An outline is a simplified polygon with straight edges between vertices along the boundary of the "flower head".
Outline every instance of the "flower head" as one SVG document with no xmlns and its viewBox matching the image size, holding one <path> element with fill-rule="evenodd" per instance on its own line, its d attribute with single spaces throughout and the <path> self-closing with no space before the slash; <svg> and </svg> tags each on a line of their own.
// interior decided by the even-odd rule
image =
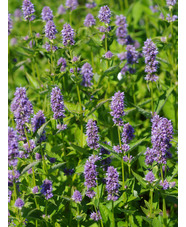
<svg viewBox="0 0 186 227">
<path fill-rule="evenodd" d="M 65 59 L 61 57 L 58 61 L 57 64 L 58 66 L 61 65 L 60 71 L 63 72 L 65 71 L 66 65 L 67 67 L 66 60 Z"/>
<path fill-rule="evenodd" d="M 43 181 L 43 183 L 41 187 L 42 189 L 41 188 L 41 193 L 44 195 L 47 200 L 53 197 L 53 195 L 52 190 L 53 190 L 52 186 L 52 182 L 49 180 L 47 179 Z"/>
<path fill-rule="evenodd" d="M 87 27 L 91 27 L 96 24 L 96 20 L 95 20 L 93 15 L 89 13 L 89 15 L 88 13 L 84 21 L 84 25 Z"/>
<path fill-rule="evenodd" d="M 166 0 L 167 4 L 167 6 L 174 6 L 176 4 L 177 0 Z"/>
<path fill-rule="evenodd" d="M 107 59 L 111 59 L 113 55 L 114 54 L 110 51 L 109 51 L 105 53 L 104 57 Z"/>
<path fill-rule="evenodd" d="M 21 136 L 25 136 L 24 128 L 24 126 L 26 130 L 28 130 L 26 126 L 25 127 L 25 123 L 29 123 L 31 113 L 32 115 L 33 113 L 33 107 L 31 103 L 28 99 L 26 93 L 26 88 L 24 87 L 19 87 L 21 88 L 16 88 L 16 91 L 14 95 L 15 96 L 12 102 L 11 107 L 11 111 L 13 112 L 15 119 L 16 123 L 16 127 L 17 131 Z"/>
<path fill-rule="evenodd" d="M 53 11 L 49 8 L 51 7 L 46 6 L 44 7 L 43 7 L 41 15 L 42 16 L 42 20 L 46 21 L 53 20 Z"/>
<path fill-rule="evenodd" d="M 77 202 L 81 202 L 82 201 L 82 197 L 81 193 L 77 190 L 75 190 L 72 196 L 72 198 L 77 204 Z"/>
<path fill-rule="evenodd" d="M 18 137 L 16 131 L 15 132 L 13 128 L 8 127 L 8 162 L 9 166 L 16 166 L 17 164 L 17 157 L 19 157 L 19 152 L 18 141 Z"/>
<path fill-rule="evenodd" d="M 102 169 L 106 171 L 111 162 L 111 158 L 110 157 L 106 158 L 103 157 L 105 153 L 106 155 L 110 154 L 110 152 L 104 148 L 102 147 L 101 146 L 99 155 L 102 160 L 101 161 L 101 166 L 104 168 Z M 107 144 L 107 142 L 104 143 Z M 103 158 L 105 159 L 102 159 Z"/>
<path fill-rule="evenodd" d="M 145 57 L 145 65 L 146 63 L 145 71 L 147 74 L 145 78 L 145 80 L 150 81 L 156 81 L 158 78 L 159 77 L 154 74 L 157 72 L 157 67 L 159 63 L 156 59 L 156 55 L 158 54 L 158 51 L 156 46 L 152 41 L 151 39 L 148 39 L 144 42 L 143 53 Z"/>
<path fill-rule="evenodd" d="M 108 195 L 107 200 L 111 200 L 116 201 L 118 198 L 117 193 L 118 195 L 119 189 L 118 191 L 119 187 L 119 175 L 117 171 L 113 166 L 109 166 L 107 170 L 106 177 L 106 189 L 108 193 Z"/>
<path fill-rule="evenodd" d="M 111 116 L 113 116 L 113 120 L 115 124 L 121 126 L 123 125 L 123 121 L 121 117 L 125 115 L 124 110 L 124 92 L 121 92 L 119 91 L 115 93 L 113 97 L 112 95 L 111 107 L 110 105 L 112 111 L 111 112 Z"/>
<path fill-rule="evenodd" d="M 111 12 L 108 6 L 106 5 L 102 7 L 101 7 L 99 12 L 98 17 L 100 21 L 106 23 L 104 24 L 109 24 L 110 23 L 111 13 Z"/>
<path fill-rule="evenodd" d="M 24 201 L 22 199 L 18 198 L 15 202 L 15 206 L 21 209 L 24 205 Z"/>
<path fill-rule="evenodd" d="M 149 171 L 145 176 L 145 180 L 151 183 L 155 180 L 155 179 L 154 175 L 152 171 Z"/>
<path fill-rule="evenodd" d="M 8 13 L 8 35 L 10 35 L 10 33 L 13 27 L 13 22 L 11 18 L 11 14 Z"/>
<path fill-rule="evenodd" d="M 78 1 L 76 0 L 66 0 L 66 5 L 67 9 L 71 10 L 71 11 L 76 9 L 78 5 Z"/>
<path fill-rule="evenodd" d="M 64 24 L 63 29 L 61 32 L 62 32 L 63 41 L 63 45 L 65 46 L 69 45 L 73 45 L 75 44 L 74 37 L 75 33 L 74 32 L 74 28 L 73 30 L 69 24 Z"/>
<path fill-rule="evenodd" d="M 114 146 L 113 149 L 115 152 L 124 154 L 126 152 L 130 149 L 130 146 L 127 144 L 122 144 L 120 148 L 120 145 Z"/>
<path fill-rule="evenodd" d="M 97 121 L 95 121 L 91 119 L 90 119 L 87 124 L 86 126 L 86 130 L 87 142 L 88 146 L 92 149 L 98 149 L 99 147 L 99 143 L 98 145 L 99 140 L 98 129 L 96 122 Z"/>
<path fill-rule="evenodd" d="M 92 70 L 93 72 L 93 70 L 90 64 L 89 63 L 85 63 L 82 67 L 81 70 L 82 80 L 83 78 L 82 84 L 83 86 L 88 87 L 92 85 L 91 80 L 92 79 L 94 74 L 93 74 Z"/>
<path fill-rule="evenodd" d="M 127 123 L 123 125 L 122 140 L 123 143 L 128 143 L 126 144 L 130 143 L 130 142 L 134 137 L 134 130 L 132 126 L 128 123 Z"/>
<path fill-rule="evenodd" d="M 92 8 L 96 7 L 96 3 L 94 2 L 89 2 L 91 3 L 87 3 L 85 4 L 86 8 Z"/>
<path fill-rule="evenodd" d="M 36 187 L 33 187 L 32 192 L 34 194 L 38 193 L 38 186 L 34 186 Z"/>
<path fill-rule="evenodd" d="M 64 111 L 65 112 L 64 106 L 63 97 L 61 93 L 61 90 L 57 87 L 56 87 L 52 89 L 51 96 L 51 104 L 52 110 L 54 114 L 54 116 L 53 114 L 54 119 L 60 119 L 65 117 Z"/>
<path fill-rule="evenodd" d="M 53 21 L 51 20 L 47 21 L 47 22 L 45 26 L 45 36 L 51 40 L 55 39 L 56 38 L 55 34 L 57 33 L 56 27 Z"/>
<path fill-rule="evenodd" d="M 127 37 L 127 32 L 128 34 L 127 27 L 128 25 L 127 24 L 126 17 L 122 15 L 118 15 L 117 14 L 115 23 L 117 27 L 116 32 L 117 39 L 118 43 L 122 45 L 126 44 L 128 40 Z"/>
<path fill-rule="evenodd" d="M 95 221 L 98 221 L 102 219 L 101 216 L 99 209 L 96 214 L 96 212 L 92 212 L 90 216 L 91 219 Z"/>
<path fill-rule="evenodd" d="M 162 183 L 162 179 L 160 182 L 160 186 L 164 187 L 163 188 L 163 190 L 167 190 L 169 188 L 169 184 L 167 180 L 165 179 Z"/>
<path fill-rule="evenodd" d="M 66 12 L 66 10 L 62 4 L 58 7 L 58 14 L 61 15 L 65 14 Z"/>
<path fill-rule="evenodd" d="M 35 16 L 33 14 L 35 11 L 34 6 L 31 2 L 30 0 L 23 0 L 22 11 L 23 9 L 23 15 L 25 19 L 26 20 L 27 20 L 31 21 L 35 19 Z"/>
</svg>

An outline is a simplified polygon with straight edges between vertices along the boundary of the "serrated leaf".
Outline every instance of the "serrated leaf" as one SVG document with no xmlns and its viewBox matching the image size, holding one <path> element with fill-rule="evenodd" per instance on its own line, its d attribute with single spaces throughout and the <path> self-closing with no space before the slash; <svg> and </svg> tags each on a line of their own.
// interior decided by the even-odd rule
<svg viewBox="0 0 186 227">
<path fill-rule="evenodd" d="M 39 85 L 38 81 L 35 79 L 37 78 L 35 78 L 26 72 L 26 76 L 30 84 L 36 89 L 38 89 Z"/>
<path fill-rule="evenodd" d="M 41 126 L 38 130 L 35 137 L 34 142 L 35 140 L 35 143 L 36 145 L 42 135 L 44 130 L 45 130 L 45 128 L 50 121 L 51 120 L 48 121 Z"/>
<path fill-rule="evenodd" d="M 49 170 L 49 174 L 50 173 L 56 170 L 56 169 L 60 169 L 66 162 L 62 162 L 64 163 L 59 163 L 51 167 L 51 169 Z"/>
<path fill-rule="evenodd" d="M 118 75 L 119 71 L 120 73 L 120 68 L 118 65 L 116 66 L 111 67 L 104 72 L 101 77 L 99 83 L 100 84 L 104 77 L 107 76 L 109 77 L 113 75 Z"/>
<path fill-rule="evenodd" d="M 135 177 L 141 185 L 142 185 L 145 189 L 147 184 L 143 179 L 143 178 L 132 170 L 132 172 Z"/>
<path fill-rule="evenodd" d="M 76 152 L 77 150 L 80 155 L 88 153 L 86 152 L 88 151 L 84 148 L 78 146 L 74 144 L 70 143 L 70 145 L 71 145 Z"/>
<path fill-rule="evenodd" d="M 130 152 L 140 145 L 140 144 L 146 140 L 146 136 L 145 138 L 141 139 L 136 142 L 132 144 L 131 145 L 130 149 L 126 152 L 126 154 Z"/>
<path fill-rule="evenodd" d="M 165 92 L 162 96 L 159 97 L 159 101 L 158 105 L 156 109 L 156 113 L 159 114 L 162 109 L 167 101 L 169 97 L 173 91 L 176 86 L 175 84 L 175 86 L 171 88 L 166 91 Z"/>
<path fill-rule="evenodd" d="M 34 166 L 38 165 L 41 161 L 36 161 L 32 163 L 31 163 L 24 168 L 21 173 L 21 175 L 28 171 L 28 170 Z"/>
<path fill-rule="evenodd" d="M 114 157 L 121 161 L 122 158 L 112 149 L 112 147 L 107 144 L 101 143 L 99 143 L 102 147 L 110 152 L 114 155 Z"/>
<path fill-rule="evenodd" d="M 107 224 L 106 223 L 108 219 L 108 217 L 109 211 L 108 213 L 108 208 L 101 203 L 99 205 L 99 209 L 101 214 L 102 220 L 103 218 L 103 223 Z"/>
</svg>

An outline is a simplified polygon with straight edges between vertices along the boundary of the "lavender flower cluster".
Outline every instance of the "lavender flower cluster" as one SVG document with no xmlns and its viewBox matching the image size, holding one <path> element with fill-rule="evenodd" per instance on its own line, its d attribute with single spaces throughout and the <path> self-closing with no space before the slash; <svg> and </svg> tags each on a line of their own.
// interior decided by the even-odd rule
<svg viewBox="0 0 186 227">
<path fill-rule="evenodd" d="M 102 7 L 101 7 L 99 12 L 98 17 L 100 21 L 106 23 L 104 24 L 109 24 L 110 23 L 111 13 L 111 12 L 108 6 L 106 5 Z"/>
<path fill-rule="evenodd" d="M 23 9 L 23 15 L 25 19 L 26 20 L 27 20 L 31 21 L 35 19 L 35 16 L 33 15 L 35 11 L 34 6 L 31 2 L 30 0 L 23 0 L 22 11 Z"/>
<path fill-rule="evenodd" d="M 78 5 L 78 1 L 76 0 L 66 0 L 66 5 L 67 9 L 68 9 L 72 11 L 76 9 Z"/>
<path fill-rule="evenodd" d="M 23 138 L 23 140 L 25 135 L 24 128 L 27 130 L 28 130 L 26 126 L 25 127 L 25 123 L 29 123 L 30 117 L 32 113 L 33 115 L 33 107 L 31 103 L 28 99 L 26 93 L 26 88 L 22 87 L 18 88 L 16 88 L 16 91 L 14 95 L 15 96 L 12 102 L 11 107 L 11 111 L 13 112 L 15 119 L 16 123 L 16 127 L 17 131 Z"/>
<path fill-rule="evenodd" d="M 56 38 L 55 34 L 59 31 L 56 30 L 56 27 L 53 21 L 51 20 L 47 21 L 47 22 L 45 26 L 45 36 L 51 40 L 55 39 Z"/>
<path fill-rule="evenodd" d="M 65 112 L 64 106 L 63 97 L 61 93 L 61 90 L 57 87 L 56 87 L 52 89 L 51 96 L 51 107 L 54 114 L 54 116 L 53 114 L 54 119 L 60 119 L 65 117 L 64 111 Z"/>
<path fill-rule="evenodd" d="M 41 15 L 42 16 L 42 20 L 48 22 L 46 21 L 53 20 L 53 13 L 51 9 L 49 8 L 51 7 L 46 6 L 44 7 L 43 7 Z"/>
<path fill-rule="evenodd" d="M 60 71 L 63 72 L 64 72 L 67 65 L 67 64 L 65 59 L 61 57 L 58 61 L 57 64 L 58 66 L 61 65 Z"/>
<path fill-rule="evenodd" d="M 87 27 L 91 27 L 96 24 L 96 21 L 93 15 L 89 13 L 89 15 L 88 13 L 84 21 L 84 25 Z"/>
<path fill-rule="evenodd" d="M 63 29 L 61 32 L 62 32 L 63 41 L 63 45 L 65 46 L 69 45 L 73 45 L 75 44 L 74 37 L 75 33 L 74 32 L 74 28 L 73 30 L 69 24 L 64 24 Z"/>
<path fill-rule="evenodd" d="M 98 149 L 99 147 L 98 141 L 99 143 L 98 129 L 96 121 L 95 121 L 92 119 L 90 119 L 87 124 L 86 126 L 86 130 L 87 142 L 88 146 L 92 149 Z"/>
<path fill-rule="evenodd" d="M 9 12 L 8 15 L 8 34 L 9 36 L 13 27 L 13 22 L 11 18 L 11 14 Z"/>
<path fill-rule="evenodd" d="M 41 193 L 44 195 L 47 200 L 53 197 L 53 195 L 52 190 L 53 190 L 52 186 L 52 182 L 49 180 L 47 179 L 43 181 L 43 183 L 41 187 L 42 189 L 41 188 Z"/>
<path fill-rule="evenodd" d="M 128 34 L 127 28 L 128 26 L 126 21 L 126 17 L 122 15 L 118 15 L 117 14 L 115 23 L 117 27 L 116 32 L 117 39 L 118 43 L 122 45 L 126 44 L 127 40 L 127 32 Z"/>
<path fill-rule="evenodd" d="M 82 85 L 86 87 L 88 87 L 92 86 L 91 79 L 92 81 L 93 75 L 94 75 L 92 71 L 93 71 L 93 70 L 90 64 L 89 63 L 85 63 L 82 67 L 81 69 L 82 81 Z"/>
<path fill-rule="evenodd" d="M 145 71 L 147 74 L 145 78 L 145 80 L 150 81 L 157 81 L 158 78 L 159 77 L 154 74 L 157 72 L 157 67 L 159 63 L 156 59 L 156 55 L 158 54 L 158 51 L 156 46 L 152 41 L 151 39 L 148 39 L 144 42 L 143 53 L 145 57 L 145 65 L 146 63 Z"/>
<path fill-rule="evenodd" d="M 18 156 L 19 158 L 19 152 L 18 141 L 18 137 L 16 131 L 14 131 L 14 129 L 9 127 L 8 130 L 8 162 L 9 166 L 16 166 L 18 161 L 17 158 Z"/>
</svg>

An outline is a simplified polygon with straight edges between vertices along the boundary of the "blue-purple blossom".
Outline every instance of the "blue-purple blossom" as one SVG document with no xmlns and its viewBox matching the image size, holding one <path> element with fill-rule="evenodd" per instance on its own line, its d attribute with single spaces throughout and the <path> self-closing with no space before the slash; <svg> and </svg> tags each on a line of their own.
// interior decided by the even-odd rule
<svg viewBox="0 0 186 227">
<path fill-rule="evenodd" d="M 19 21 L 20 19 L 21 21 L 22 13 L 21 9 L 17 8 L 14 12 L 14 14 L 15 20 Z"/>
<path fill-rule="evenodd" d="M 134 130 L 132 126 L 128 123 L 124 124 L 123 126 L 122 137 L 121 135 L 122 139 L 121 138 L 122 142 L 127 144 L 131 142 L 130 141 L 134 138 Z"/>
<path fill-rule="evenodd" d="M 24 201 L 22 199 L 18 198 L 15 202 L 15 206 L 19 208 L 22 208 L 24 205 Z"/>
<path fill-rule="evenodd" d="M 72 11 L 76 9 L 78 5 L 78 1 L 76 0 L 66 0 L 66 5 L 67 9 L 68 9 Z"/>
<path fill-rule="evenodd" d="M 121 126 L 123 125 L 122 115 L 123 116 L 125 115 L 124 110 L 124 92 L 121 92 L 119 91 L 115 93 L 113 97 L 112 95 L 111 107 L 110 105 L 112 111 L 111 111 L 110 115 L 114 117 L 113 118 L 114 124 Z"/>
<path fill-rule="evenodd" d="M 50 163 L 55 163 L 56 162 L 56 158 L 52 157 L 49 159 Z"/>
<path fill-rule="evenodd" d="M 76 62 L 79 61 L 79 57 L 75 56 L 74 56 L 72 60 L 72 62 Z"/>
<path fill-rule="evenodd" d="M 66 10 L 62 4 L 58 7 L 58 14 L 61 15 L 65 14 L 66 12 Z"/>
<path fill-rule="evenodd" d="M 45 36 L 51 40 L 55 39 L 56 38 L 55 34 L 57 33 L 56 27 L 53 21 L 51 20 L 47 21 L 47 22 L 45 26 Z"/>
<path fill-rule="evenodd" d="M 86 130 L 87 142 L 88 146 L 92 149 L 98 149 L 99 147 L 99 143 L 98 145 L 99 140 L 98 129 L 96 121 L 92 120 L 94 119 L 89 119 L 89 120 L 86 126 Z"/>
<path fill-rule="evenodd" d="M 77 204 L 77 202 L 81 202 L 82 201 L 82 197 L 81 193 L 77 190 L 75 190 L 72 196 L 72 198 Z"/>
<path fill-rule="evenodd" d="M 91 3 L 87 3 L 85 4 L 86 8 L 92 8 L 96 7 L 96 3 L 94 2 L 89 2 Z"/>
<path fill-rule="evenodd" d="M 43 181 L 43 183 L 41 187 L 42 189 L 41 188 L 41 193 L 44 195 L 47 200 L 53 197 L 53 195 L 52 190 L 53 190 L 52 186 L 52 182 L 49 180 L 47 179 Z"/>
<path fill-rule="evenodd" d="M 95 192 L 91 189 L 94 187 L 96 187 L 97 184 L 96 183 L 98 172 L 97 174 L 95 162 L 100 159 L 97 155 L 91 155 L 87 161 L 86 162 L 84 168 L 84 172 L 85 182 L 84 184 L 87 188 L 86 194 L 89 198 L 93 198 L 95 196 Z"/>
<path fill-rule="evenodd" d="M 126 154 L 123 158 L 124 162 L 129 162 L 130 163 L 134 157 L 131 155 L 128 157 Z"/>
<path fill-rule="evenodd" d="M 9 186 L 13 186 L 13 182 L 17 183 L 18 181 L 19 183 L 19 178 L 20 174 L 19 171 L 14 169 L 15 170 L 8 170 L 8 184 Z"/>
<path fill-rule="evenodd" d="M 66 167 L 63 169 L 64 175 L 68 176 L 69 174 L 70 176 L 76 171 L 73 169 L 67 169 Z"/>
<path fill-rule="evenodd" d="M 106 5 L 104 6 L 102 6 L 99 11 L 98 17 L 100 21 L 106 23 L 104 24 L 109 24 L 110 23 L 111 13 L 111 12 L 108 6 Z"/>
<path fill-rule="evenodd" d="M 54 114 L 54 116 L 53 114 L 54 119 L 60 119 L 65 117 L 65 111 L 64 106 L 63 97 L 61 93 L 61 90 L 57 87 L 56 87 L 52 89 L 51 96 L 51 107 Z"/>
<path fill-rule="evenodd" d="M 170 23 L 171 22 L 173 22 L 177 20 L 178 18 L 178 16 L 177 15 L 173 15 L 171 18 L 170 14 L 167 14 L 166 20 Z"/>
<path fill-rule="evenodd" d="M 16 131 L 15 132 L 13 128 L 8 127 L 8 162 L 9 166 L 16 166 L 17 164 L 17 157 L 19 157 L 19 152 L 18 141 L 18 137 Z"/>
<path fill-rule="evenodd" d="M 46 6 L 44 7 L 43 7 L 41 15 L 42 16 L 42 20 L 48 22 L 46 21 L 53 20 L 53 11 L 49 8 L 51 7 Z"/>
<path fill-rule="evenodd" d="M 47 41 L 44 46 L 44 47 L 48 52 L 51 51 L 51 46 Z M 57 46 L 53 46 L 52 44 L 52 49 L 54 52 L 59 48 Z"/>
<path fill-rule="evenodd" d="M 63 130 L 67 129 L 67 125 L 65 124 L 59 124 L 58 123 L 57 128 L 59 131 L 63 131 Z"/>
<path fill-rule="evenodd" d="M 113 53 L 110 51 L 109 51 L 105 53 L 104 57 L 107 59 L 111 59 L 113 57 Z"/>
<path fill-rule="evenodd" d="M 153 13 L 159 12 L 158 7 L 158 5 L 153 5 L 155 6 L 151 6 L 149 7 Z"/>
<path fill-rule="evenodd" d="M 17 39 L 16 38 L 12 38 L 10 41 L 11 46 L 13 46 L 17 44 Z"/>
<path fill-rule="evenodd" d="M 118 15 L 116 16 L 116 20 L 115 22 L 117 26 L 116 33 L 118 43 L 122 45 L 126 44 L 128 40 L 127 37 L 127 32 L 128 34 L 127 27 L 128 26 L 126 21 L 126 17 L 125 17 L 122 15 Z"/>
<path fill-rule="evenodd" d="M 35 155 L 35 159 L 37 160 L 41 160 L 42 158 L 41 154 L 37 153 Z"/>
<path fill-rule="evenodd" d="M 102 219 L 101 216 L 99 209 L 96 214 L 96 212 L 92 212 L 90 216 L 91 219 L 95 221 L 98 221 Z"/>
<path fill-rule="evenodd" d="M 25 123 L 29 123 L 31 113 L 32 115 L 33 113 L 33 107 L 31 103 L 28 99 L 26 93 L 26 89 L 27 88 L 23 87 L 18 88 L 17 86 L 16 91 L 14 94 L 15 97 L 14 98 L 11 105 L 11 111 L 13 112 L 15 119 L 16 123 L 16 127 L 17 131 L 20 135 L 24 137 L 25 135 L 24 128 L 24 126 L 26 130 L 28 130 L 26 126 L 25 127 Z"/>
<path fill-rule="evenodd" d="M 36 147 L 35 142 L 33 139 L 28 141 L 30 142 L 28 144 L 28 142 L 23 145 L 23 146 L 27 153 L 28 153 L 32 152 L 35 147 Z"/>
<path fill-rule="evenodd" d="M 34 134 L 46 121 L 44 114 L 42 110 L 39 110 L 37 114 L 35 115 L 34 116 L 31 120 L 33 132 Z M 41 137 L 40 136 L 39 142 L 45 141 L 46 139 L 45 130 L 43 130 Z"/>
<path fill-rule="evenodd" d="M 126 53 L 127 64 L 132 64 L 130 65 L 137 63 L 138 63 L 139 54 L 138 51 L 136 51 L 135 47 L 132 45 L 127 45 L 126 48 L 127 52 Z"/>
<path fill-rule="evenodd" d="M 85 63 L 82 67 L 81 69 L 82 81 L 83 79 L 82 84 L 83 86 L 88 87 L 92 85 L 91 81 L 93 77 L 93 75 L 94 75 L 92 71 L 93 71 L 93 70 L 90 64 L 89 63 Z"/>
<path fill-rule="evenodd" d="M 169 188 L 169 184 L 167 180 L 165 179 L 162 183 L 162 179 L 159 184 L 161 184 L 159 185 L 163 187 L 163 190 L 167 190 Z"/>
<path fill-rule="evenodd" d="M 130 146 L 127 144 L 122 144 L 120 148 L 120 145 L 114 146 L 113 145 L 113 149 L 115 152 L 124 154 L 126 152 L 130 149 Z"/>
<path fill-rule="evenodd" d="M 145 180 L 151 183 L 155 180 L 155 177 L 152 171 L 149 171 L 145 176 Z"/>
<path fill-rule="evenodd" d="M 145 161 L 146 165 L 151 165 L 154 161 L 154 150 L 149 148 L 148 147 L 145 153 L 144 153 L 146 156 Z"/>
<path fill-rule="evenodd" d="M 34 194 L 38 193 L 39 189 L 38 190 L 38 186 L 34 186 L 36 187 L 33 187 L 32 192 Z"/>
<path fill-rule="evenodd" d="M 75 32 L 74 34 L 74 29 L 72 29 L 70 25 L 66 23 L 65 25 L 64 23 L 63 30 L 60 32 L 62 32 L 63 44 L 65 46 L 70 45 L 74 45 L 75 43 L 74 38 Z"/>
<path fill-rule="evenodd" d="M 106 189 L 108 193 L 107 201 L 108 200 L 116 201 L 118 198 L 117 194 L 119 193 L 119 189 L 118 191 L 120 185 L 119 184 L 119 175 L 117 171 L 117 169 L 112 166 L 109 166 L 107 170 L 106 177 Z"/>
<path fill-rule="evenodd" d="M 23 9 L 23 15 L 25 19 L 26 20 L 27 20 L 31 21 L 35 19 L 35 16 L 33 15 L 35 11 L 34 6 L 31 2 L 30 0 L 23 0 L 22 11 Z"/>
<path fill-rule="evenodd" d="M 177 0 L 166 0 L 167 6 L 174 6 L 176 4 Z"/>
<path fill-rule="evenodd" d="M 157 72 L 157 67 L 159 63 L 156 59 L 156 55 L 158 54 L 158 50 L 156 46 L 152 41 L 151 39 L 148 39 L 144 42 L 143 53 L 145 57 L 145 65 L 146 63 L 145 71 L 147 74 L 145 78 L 145 80 L 150 81 L 157 81 L 158 77 L 158 76 L 154 74 Z"/>
<path fill-rule="evenodd" d="M 89 13 L 89 15 L 88 13 L 84 21 L 84 25 L 87 27 L 91 27 L 96 24 L 96 21 L 93 15 Z"/>
<path fill-rule="evenodd" d="M 12 194 L 12 191 L 8 189 L 8 203 L 10 203 Z"/>
<path fill-rule="evenodd" d="M 11 18 L 11 14 L 8 13 L 8 35 L 10 35 L 10 33 L 13 27 L 13 22 Z"/>
<path fill-rule="evenodd" d="M 61 57 L 61 59 L 60 57 L 57 63 L 58 67 L 60 65 L 61 66 L 60 71 L 63 72 L 65 71 L 67 64 L 66 65 L 66 60 L 65 59 Z"/>
</svg>

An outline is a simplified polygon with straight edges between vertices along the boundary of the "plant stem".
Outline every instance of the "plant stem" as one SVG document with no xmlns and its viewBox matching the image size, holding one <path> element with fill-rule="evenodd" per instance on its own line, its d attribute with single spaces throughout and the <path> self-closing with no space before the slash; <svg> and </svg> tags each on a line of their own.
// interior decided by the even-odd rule
<svg viewBox="0 0 186 227">
<path fill-rule="evenodd" d="M 71 14 L 72 16 L 72 11 L 70 11 L 69 14 L 69 21 L 71 27 L 72 25 L 72 21 Z"/>
<path fill-rule="evenodd" d="M 83 124 L 82 119 L 82 106 L 80 92 L 78 83 L 77 85 L 76 83 L 77 87 L 76 85 L 77 89 L 77 92 L 80 106 L 80 110 L 81 118 L 80 116 L 81 122 L 81 137 L 80 146 L 83 147 L 83 126 L 82 122 Z"/>
<path fill-rule="evenodd" d="M 128 8 L 128 0 L 125 0 L 125 8 Z"/>
<path fill-rule="evenodd" d="M 94 60 L 93 49 L 91 47 L 91 57 L 93 72 L 94 70 Z"/>
<path fill-rule="evenodd" d="M 107 39 L 107 33 L 105 33 L 105 48 L 106 54 L 108 50 Z M 106 71 L 108 68 L 108 61 L 106 59 Z"/>
<path fill-rule="evenodd" d="M 122 167 L 122 176 L 123 188 L 122 186 L 123 190 L 125 189 L 125 185 L 124 174 L 124 165 L 123 156 L 122 159 L 121 163 Z M 118 132 L 119 144 L 121 148 L 121 139 L 119 125 L 118 128 Z"/>
<path fill-rule="evenodd" d="M 114 201 L 112 199 L 112 208 L 113 220 L 113 227 L 115 227 L 115 223 L 114 214 Z"/>
<path fill-rule="evenodd" d="M 151 102 L 152 114 L 154 111 L 154 106 L 153 93 L 153 82 L 151 82 L 151 90 L 150 88 L 151 92 Z"/>
<path fill-rule="evenodd" d="M 120 5 L 122 13 L 124 8 L 123 7 L 123 0 L 120 0 Z"/>
<path fill-rule="evenodd" d="M 152 211 L 153 201 L 153 189 L 150 189 L 150 219 L 152 215 Z"/>
<path fill-rule="evenodd" d="M 162 196 L 163 200 L 163 227 L 166 227 L 167 225 L 167 218 L 166 207 L 165 196 L 164 195 Z M 162 184 L 164 182 L 163 173 L 163 167 L 162 169 L 163 165 L 160 166 L 161 170 L 161 172 Z"/>
</svg>

